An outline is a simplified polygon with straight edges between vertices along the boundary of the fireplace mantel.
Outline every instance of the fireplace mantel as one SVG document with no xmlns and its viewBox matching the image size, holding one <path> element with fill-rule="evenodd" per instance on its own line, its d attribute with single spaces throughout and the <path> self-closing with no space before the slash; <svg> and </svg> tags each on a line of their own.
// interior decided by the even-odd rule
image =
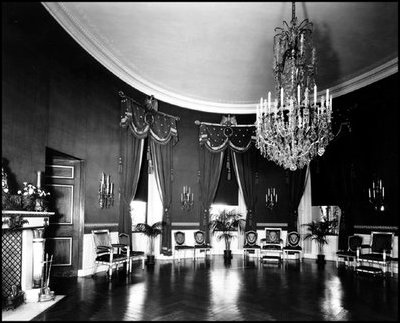
<svg viewBox="0 0 400 323">
<path fill-rule="evenodd" d="M 28 223 L 24 223 L 20 230 L 22 233 L 22 247 L 22 257 L 20 282 L 21 288 L 25 293 L 27 302 L 37 302 L 39 289 L 37 286 L 37 281 L 42 272 L 42 264 L 44 252 L 44 243 L 43 232 L 49 223 L 49 217 L 53 216 L 56 212 L 41 212 L 33 211 L 11 210 L 2 210 L 2 221 L 16 215 L 22 215 L 23 219 L 28 221 Z M 9 227 L 8 224 L 2 224 L 3 233 L 7 231 Z M 4 238 L 4 234 L 2 234 L 2 239 Z"/>
<path fill-rule="evenodd" d="M 28 220 L 28 223 L 23 224 L 22 229 L 31 229 L 45 227 L 48 225 L 49 217 L 55 214 L 55 212 L 41 212 L 33 211 L 11 210 L 2 210 L 2 219 L 12 217 L 10 216 L 17 215 L 22 215 L 24 219 Z M 2 224 L 2 229 L 7 229 L 9 225 L 5 224 Z"/>
</svg>

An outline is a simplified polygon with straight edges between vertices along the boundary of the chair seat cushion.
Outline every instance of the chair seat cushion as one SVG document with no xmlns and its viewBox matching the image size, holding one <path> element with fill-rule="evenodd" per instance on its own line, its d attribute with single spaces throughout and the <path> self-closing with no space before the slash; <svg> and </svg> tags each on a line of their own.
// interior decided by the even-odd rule
<svg viewBox="0 0 400 323">
<path fill-rule="evenodd" d="M 106 255 L 97 256 L 95 260 L 97 261 L 106 262 L 110 262 L 110 255 L 108 254 L 104 254 Z M 120 261 L 126 259 L 126 257 L 122 255 L 117 254 L 113 254 L 113 262 L 118 261 Z"/>
<path fill-rule="evenodd" d="M 282 250 L 280 246 L 278 244 L 277 246 L 273 245 L 265 245 L 267 246 L 263 246 L 262 249 L 267 250 Z"/>
<path fill-rule="evenodd" d="M 138 256 L 144 256 L 145 254 L 145 252 L 141 251 L 130 251 L 130 255 L 131 257 Z"/>
<path fill-rule="evenodd" d="M 364 254 L 359 257 L 361 260 L 378 261 L 382 261 L 383 263 L 383 255 L 381 254 L 374 254 L 370 253 L 372 254 Z M 390 256 L 386 256 L 386 261 L 391 261 L 392 258 Z"/>
<path fill-rule="evenodd" d="M 255 244 L 253 245 L 246 244 L 242 247 L 245 248 L 262 248 L 260 246 Z"/>
<path fill-rule="evenodd" d="M 282 250 L 287 250 L 291 251 L 295 250 L 299 250 L 299 251 L 303 249 L 299 246 L 287 246 L 282 248 L 284 249 Z"/>
<path fill-rule="evenodd" d="M 198 249 L 211 248 L 211 245 L 205 244 L 201 244 L 203 245 L 195 245 L 194 248 Z"/>
<path fill-rule="evenodd" d="M 356 256 L 356 252 L 352 251 L 344 250 L 339 250 L 341 251 L 338 251 L 335 253 L 339 256 Z"/>
<path fill-rule="evenodd" d="M 192 249 L 195 247 L 193 246 L 182 245 L 179 245 L 175 246 L 176 251 L 177 250 L 188 249 Z"/>
</svg>

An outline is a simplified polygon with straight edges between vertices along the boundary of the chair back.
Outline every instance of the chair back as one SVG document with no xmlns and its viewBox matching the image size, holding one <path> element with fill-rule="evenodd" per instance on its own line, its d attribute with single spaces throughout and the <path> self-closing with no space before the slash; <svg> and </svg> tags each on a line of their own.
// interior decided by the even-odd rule
<svg viewBox="0 0 400 323">
<path fill-rule="evenodd" d="M 130 238 L 128 234 L 124 233 L 120 233 L 118 236 L 119 240 L 119 243 L 122 244 L 129 246 L 130 246 Z"/>
<path fill-rule="evenodd" d="M 176 245 L 180 245 L 178 246 L 184 245 L 185 241 L 185 233 L 180 231 L 178 231 L 174 233 L 174 236 Z"/>
<path fill-rule="evenodd" d="M 348 250 L 354 252 L 356 252 L 358 248 L 360 248 L 362 244 L 362 237 L 357 235 L 353 235 L 348 237 Z"/>
<path fill-rule="evenodd" d="M 205 245 L 205 232 L 200 230 L 199 230 L 195 232 L 194 233 L 194 238 L 196 245 Z"/>
<path fill-rule="evenodd" d="M 258 235 L 256 231 L 250 230 L 246 232 L 245 233 L 245 245 L 248 246 L 252 246 L 256 245 L 258 237 Z"/>
<path fill-rule="evenodd" d="M 299 246 L 300 240 L 300 234 L 296 231 L 292 231 L 287 234 L 287 246 L 291 247 L 295 247 Z"/>
<path fill-rule="evenodd" d="M 112 246 L 111 241 L 109 230 L 104 229 L 102 230 L 92 230 L 92 235 L 94 240 L 94 244 L 96 249 L 99 247 L 103 246 L 110 247 Z"/>
<path fill-rule="evenodd" d="M 391 253 L 393 241 L 393 233 L 385 232 L 372 232 L 371 235 L 371 252 L 374 253 L 382 253 L 385 249 L 387 253 Z"/>
<path fill-rule="evenodd" d="M 282 240 L 281 237 L 281 228 L 265 228 L 265 244 L 270 245 L 280 245 Z"/>
</svg>

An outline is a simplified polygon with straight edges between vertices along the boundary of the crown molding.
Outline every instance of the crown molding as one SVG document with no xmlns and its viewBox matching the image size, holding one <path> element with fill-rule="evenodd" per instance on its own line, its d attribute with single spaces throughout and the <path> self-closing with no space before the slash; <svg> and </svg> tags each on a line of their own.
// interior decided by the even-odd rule
<svg viewBox="0 0 400 323">
<path fill-rule="evenodd" d="M 398 57 L 390 60 L 377 67 L 370 70 L 358 76 L 357 76 L 330 88 L 330 92 L 334 97 L 338 97 L 348 93 L 352 92 L 382 79 L 398 72 Z"/>
<path fill-rule="evenodd" d="M 224 114 L 228 111 L 232 114 L 248 114 L 255 113 L 258 102 L 241 104 L 216 102 L 207 101 L 190 98 L 165 89 L 146 80 L 135 72 L 128 68 L 92 34 L 75 18 L 71 15 L 62 2 L 42 2 L 42 4 L 60 25 L 92 56 L 112 73 L 131 86 L 141 92 L 147 95 L 152 95 L 159 100 L 181 107 L 211 113 L 219 113 Z M 370 84 L 395 73 L 398 71 L 398 57 L 389 61 L 363 74 L 337 85 L 330 89 L 331 94 L 335 97 L 340 96 L 358 89 Z"/>
</svg>

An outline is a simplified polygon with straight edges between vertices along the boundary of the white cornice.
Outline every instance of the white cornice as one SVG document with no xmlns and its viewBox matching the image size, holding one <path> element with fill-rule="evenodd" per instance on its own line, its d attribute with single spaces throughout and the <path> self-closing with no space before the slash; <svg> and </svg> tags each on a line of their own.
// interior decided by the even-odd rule
<svg viewBox="0 0 400 323">
<path fill-rule="evenodd" d="M 153 95 L 159 100 L 178 106 L 186 108 L 205 112 L 226 114 L 228 112 L 232 114 L 250 114 L 256 112 L 256 105 L 258 102 L 245 104 L 229 103 L 223 103 L 200 100 L 186 97 L 160 87 L 144 79 L 139 75 L 127 67 L 113 54 L 104 46 L 68 12 L 62 2 L 42 2 L 43 5 L 62 27 L 90 54 L 111 72 L 125 82 L 142 93 L 149 95 Z M 331 93 L 335 98 L 358 89 L 370 84 L 395 73 L 398 71 L 398 59 L 397 57 L 368 72 L 337 85 L 330 89 Z"/>
<path fill-rule="evenodd" d="M 362 74 L 342 83 L 330 88 L 331 96 L 338 97 L 343 95 L 349 93 L 373 83 L 398 72 L 398 57 L 393 59 L 367 72 Z"/>
</svg>

